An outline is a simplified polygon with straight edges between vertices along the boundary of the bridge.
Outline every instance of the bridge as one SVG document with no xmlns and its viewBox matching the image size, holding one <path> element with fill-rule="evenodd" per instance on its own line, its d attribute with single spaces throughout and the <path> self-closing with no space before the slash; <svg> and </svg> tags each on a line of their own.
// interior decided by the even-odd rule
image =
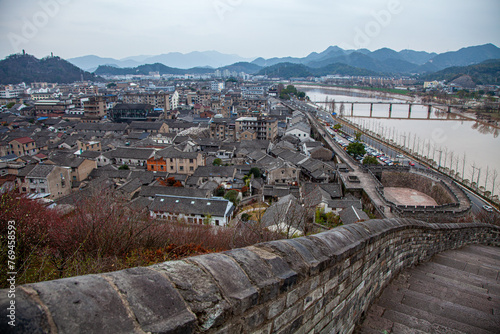
<svg viewBox="0 0 500 334">
<path fill-rule="evenodd" d="M 193 333 L 351 333 L 367 314 L 371 318 L 375 315 L 391 326 L 379 329 L 396 330 L 394 316 L 402 316 L 391 312 L 384 295 L 396 293 L 395 305 L 404 305 L 404 309 L 425 307 L 424 303 L 433 296 L 434 291 L 428 291 L 418 299 L 413 284 L 423 279 L 421 274 L 410 281 L 410 292 L 384 288 L 405 269 L 433 259 L 461 265 L 444 251 L 463 248 L 468 245 L 500 246 L 500 226 L 474 223 L 448 224 L 432 224 L 410 219 L 383 219 L 343 226 L 315 235 L 288 240 L 273 241 L 220 253 L 201 255 L 182 260 L 102 274 L 88 275 L 26 285 L 16 287 L 15 310 L 10 314 L 11 301 L 8 297 L 8 290 L 0 290 L 0 333 L 10 333 L 14 329 L 7 324 L 8 315 L 15 315 L 16 333 L 162 333 L 166 334 Z M 489 266 L 499 267 L 498 250 L 494 250 L 484 266 L 462 264 L 466 272 L 474 271 L 469 294 L 461 295 L 462 303 L 472 303 L 496 319 L 483 321 L 482 328 L 490 326 L 479 333 L 491 333 L 487 330 L 498 320 L 498 287 L 492 278 L 482 281 L 477 272 L 492 273 Z M 432 275 L 432 268 L 426 280 L 419 285 L 422 290 L 431 279 L 445 283 L 438 297 L 445 298 L 456 289 L 462 293 L 467 284 L 451 270 L 441 271 Z M 473 307 L 452 308 L 448 317 L 459 317 Z M 383 291 L 382 297 L 369 312 L 370 306 Z M 491 300 L 480 298 L 490 296 L 486 290 L 495 292 Z M 439 309 L 449 304 L 443 301 L 436 304 Z M 480 312 L 468 314 L 468 321 Z M 381 333 L 374 330 L 364 333 Z M 415 268 L 425 268 L 426 264 Z M 380 312 L 381 307 L 388 311 Z"/>
<path fill-rule="evenodd" d="M 353 116 L 354 112 L 354 105 L 370 105 L 370 118 L 373 114 L 373 105 L 388 105 L 389 117 L 387 118 L 391 118 L 392 114 L 393 105 L 408 105 L 408 118 L 410 118 L 411 113 L 413 105 L 419 105 L 428 107 L 428 117 L 424 119 L 430 119 L 430 115 L 432 111 L 432 108 L 443 109 L 447 110 L 448 113 L 450 113 L 452 108 L 464 108 L 464 105 L 449 105 L 433 103 L 402 102 L 389 102 L 377 101 L 363 102 L 341 101 L 315 101 L 311 103 L 320 104 L 342 104 L 351 105 L 350 111 L 350 115 Z"/>
</svg>

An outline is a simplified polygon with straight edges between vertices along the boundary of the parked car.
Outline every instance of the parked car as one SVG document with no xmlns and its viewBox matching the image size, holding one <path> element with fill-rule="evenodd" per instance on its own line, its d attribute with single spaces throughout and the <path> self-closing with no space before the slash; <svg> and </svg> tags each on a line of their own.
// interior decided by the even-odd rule
<svg viewBox="0 0 500 334">
<path fill-rule="evenodd" d="M 414 163 L 410 161 L 407 163 L 411 166 L 415 166 L 415 163 Z"/>
</svg>

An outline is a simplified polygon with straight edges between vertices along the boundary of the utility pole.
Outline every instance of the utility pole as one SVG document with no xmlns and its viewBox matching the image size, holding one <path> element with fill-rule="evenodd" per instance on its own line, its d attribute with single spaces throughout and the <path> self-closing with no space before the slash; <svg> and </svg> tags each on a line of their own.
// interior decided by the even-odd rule
<svg viewBox="0 0 500 334">
<path fill-rule="evenodd" d="M 485 183 L 484 188 L 486 192 L 487 189 L 487 184 L 489 173 L 489 166 L 487 166 L 486 174 L 485 179 Z"/>
<path fill-rule="evenodd" d="M 465 180 L 465 170 L 466 158 L 466 154 L 464 151 L 463 165 L 462 176 L 462 180 Z"/>
<path fill-rule="evenodd" d="M 441 163 L 442 151 L 442 149 L 439 150 L 436 150 L 440 153 L 439 157 L 438 170 L 439 171 Z"/>
<path fill-rule="evenodd" d="M 473 171 L 471 181 L 471 186 L 472 188 L 472 184 L 474 181 L 475 170 L 477 167 L 475 165 L 475 164 L 472 165 Z"/>
<path fill-rule="evenodd" d="M 480 178 L 481 168 L 478 168 L 478 175 L 476 185 L 476 190 L 478 190 L 479 186 L 479 182 Z"/>
<path fill-rule="evenodd" d="M 492 182 L 493 184 L 492 189 L 491 196 L 494 196 L 495 187 L 496 181 L 496 177 L 497 179 L 498 173 L 496 169 L 493 171 Z"/>
</svg>

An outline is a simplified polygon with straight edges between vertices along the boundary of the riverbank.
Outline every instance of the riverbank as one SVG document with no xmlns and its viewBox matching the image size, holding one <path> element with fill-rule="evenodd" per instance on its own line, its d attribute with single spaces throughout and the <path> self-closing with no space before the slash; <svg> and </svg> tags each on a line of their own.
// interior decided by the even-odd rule
<svg viewBox="0 0 500 334">
<path fill-rule="evenodd" d="M 366 95 L 366 97 L 376 97 L 391 98 L 403 101 L 409 103 L 423 103 L 420 96 L 410 96 L 401 94 L 379 91 L 363 88 L 350 88 L 320 84 L 304 83 L 295 84 L 295 87 L 303 89 L 303 88 L 331 90 L 341 92 L 346 92 Z M 497 129 L 500 129 L 500 124 L 496 123 L 490 123 L 488 120 L 478 119 L 477 114 L 469 112 L 465 113 L 456 108 L 452 108 L 450 113 L 468 121 L 473 121 L 486 126 L 490 126 Z M 447 108 L 433 107 L 444 112 L 448 112 Z"/>
</svg>

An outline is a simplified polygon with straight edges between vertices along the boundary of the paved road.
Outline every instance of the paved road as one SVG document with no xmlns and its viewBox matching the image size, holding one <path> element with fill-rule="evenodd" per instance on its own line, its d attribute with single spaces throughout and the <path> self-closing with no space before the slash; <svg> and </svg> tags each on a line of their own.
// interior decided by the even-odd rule
<svg viewBox="0 0 500 334">
<path fill-rule="evenodd" d="M 471 333 L 484 334 L 500 332 L 500 248 L 490 246 L 470 245 L 461 249 L 447 251 L 437 255 L 431 261 L 404 271 L 385 289 L 379 299 L 371 306 L 363 323 L 354 331 L 358 334 L 389 333 L 447 333 L 460 334 Z"/>
<path fill-rule="evenodd" d="M 372 202 L 380 211 L 383 216 L 387 218 L 392 218 L 396 216 L 391 211 L 390 206 L 381 198 L 376 189 L 378 182 L 372 175 L 363 171 L 357 163 L 353 162 L 351 157 L 342 149 L 338 147 L 329 134 L 324 131 L 324 129 L 314 117 L 311 113 L 307 112 L 306 114 L 312 124 L 315 124 L 315 126 L 320 135 L 326 140 L 328 144 L 334 151 L 336 155 L 350 167 L 350 172 L 346 173 L 338 173 L 343 183 L 347 190 L 364 190 Z M 353 180 L 352 177 L 357 177 L 357 180 Z"/>
</svg>

